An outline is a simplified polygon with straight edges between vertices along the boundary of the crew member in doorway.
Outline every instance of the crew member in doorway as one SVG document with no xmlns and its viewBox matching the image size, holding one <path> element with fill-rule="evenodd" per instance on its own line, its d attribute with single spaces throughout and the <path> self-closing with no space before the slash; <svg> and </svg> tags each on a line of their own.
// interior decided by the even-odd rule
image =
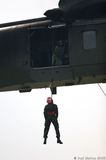
<svg viewBox="0 0 106 160">
<path fill-rule="evenodd" d="M 48 97 L 47 100 L 47 104 L 44 109 L 45 124 L 44 133 L 44 144 L 46 144 L 48 135 L 48 133 L 50 126 L 51 122 L 53 124 L 56 132 L 57 142 L 57 143 L 62 144 L 63 144 L 60 139 L 59 125 L 58 122 L 58 109 L 57 105 L 53 103 L 53 99 L 50 97 Z"/>
<path fill-rule="evenodd" d="M 63 65 L 63 59 L 64 51 L 65 47 L 63 42 L 64 41 L 60 40 L 57 42 L 57 46 L 56 44 L 52 57 L 52 65 L 55 66 L 59 66 Z"/>
</svg>

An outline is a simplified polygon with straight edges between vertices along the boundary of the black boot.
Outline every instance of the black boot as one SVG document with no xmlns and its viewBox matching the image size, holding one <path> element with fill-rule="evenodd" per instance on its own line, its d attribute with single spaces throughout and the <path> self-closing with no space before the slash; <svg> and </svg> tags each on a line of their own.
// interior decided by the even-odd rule
<svg viewBox="0 0 106 160">
<path fill-rule="evenodd" d="M 48 143 L 47 142 L 47 139 L 45 137 L 43 145 L 44 144 Z"/>
<path fill-rule="evenodd" d="M 62 144 L 64 143 L 58 138 L 57 141 L 57 143 Z"/>
</svg>

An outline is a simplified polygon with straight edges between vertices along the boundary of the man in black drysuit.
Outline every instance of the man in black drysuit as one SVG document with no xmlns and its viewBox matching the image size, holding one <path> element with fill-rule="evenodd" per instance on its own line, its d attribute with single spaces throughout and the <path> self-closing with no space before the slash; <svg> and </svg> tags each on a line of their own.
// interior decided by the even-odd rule
<svg viewBox="0 0 106 160">
<path fill-rule="evenodd" d="M 62 144 L 63 144 L 60 139 L 59 125 L 58 122 L 57 117 L 58 119 L 58 110 L 57 105 L 53 103 L 53 101 L 51 97 L 48 97 L 47 99 L 47 103 L 49 103 L 45 106 L 44 111 L 45 122 L 44 135 L 44 143 L 45 145 L 47 141 L 47 137 L 51 122 L 52 123 L 53 123 L 56 133 L 57 141 L 57 143 Z"/>
</svg>

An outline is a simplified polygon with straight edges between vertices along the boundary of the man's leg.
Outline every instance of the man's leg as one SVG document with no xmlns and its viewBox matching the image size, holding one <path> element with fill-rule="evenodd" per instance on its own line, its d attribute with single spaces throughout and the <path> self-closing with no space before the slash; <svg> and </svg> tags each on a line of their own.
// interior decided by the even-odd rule
<svg viewBox="0 0 106 160">
<path fill-rule="evenodd" d="M 46 120 L 45 119 L 45 123 L 44 134 L 44 144 L 46 144 L 47 137 L 49 130 L 51 122 L 52 121 Z"/>
<path fill-rule="evenodd" d="M 52 122 L 54 126 L 56 132 L 57 142 L 58 143 L 63 144 L 60 139 L 60 135 L 59 126 L 57 119 L 54 119 Z"/>
</svg>

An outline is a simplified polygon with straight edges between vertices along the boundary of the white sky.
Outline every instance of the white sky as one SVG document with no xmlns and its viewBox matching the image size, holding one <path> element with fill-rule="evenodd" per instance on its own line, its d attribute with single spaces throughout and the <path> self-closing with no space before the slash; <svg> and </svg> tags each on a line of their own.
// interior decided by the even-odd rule
<svg viewBox="0 0 106 160">
<path fill-rule="evenodd" d="M 56 141 L 55 132 L 53 126 L 51 126 L 49 134 L 48 141 L 47 145 L 43 145 L 43 135 L 44 123 L 43 110 L 46 103 L 46 99 L 50 94 L 50 89 L 35 89 L 31 91 L 33 92 L 20 94 L 18 91 L 14 92 L 0 92 L 0 103 L 1 101 L 0 110 L 0 160 L 55 160 L 74 160 L 74 157 L 77 157 L 77 160 L 82 157 L 82 160 L 87 160 L 87 156 L 91 160 L 93 157 L 97 159 L 98 156 L 103 158 L 105 156 L 106 158 L 106 95 L 105 97 L 96 83 L 92 85 L 83 85 L 67 87 L 58 87 L 58 94 L 53 96 L 54 102 L 58 105 L 59 111 L 59 121 L 61 136 L 61 138 L 64 144 L 62 145 L 57 144 Z M 42 17 L 44 12 L 48 9 L 58 7 L 58 0 L 38 0 L 40 1 L 32 0 L 8 0 L 1 0 L 0 7 L 0 23 L 33 18 Z M 101 84 L 101 85 L 106 93 L 106 84 Z"/>
<path fill-rule="evenodd" d="M 26 19 L 42 17 L 45 11 L 49 9 L 56 8 L 58 7 L 58 0 L 42 0 L 44 1 L 40 0 L 25 0 L 27 1 L 23 0 L 0 0 L 0 15 L 1 15 L 0 19 L 0 23 L 9 22 L 18 20 L 22 20 Z"/>
</svg>

